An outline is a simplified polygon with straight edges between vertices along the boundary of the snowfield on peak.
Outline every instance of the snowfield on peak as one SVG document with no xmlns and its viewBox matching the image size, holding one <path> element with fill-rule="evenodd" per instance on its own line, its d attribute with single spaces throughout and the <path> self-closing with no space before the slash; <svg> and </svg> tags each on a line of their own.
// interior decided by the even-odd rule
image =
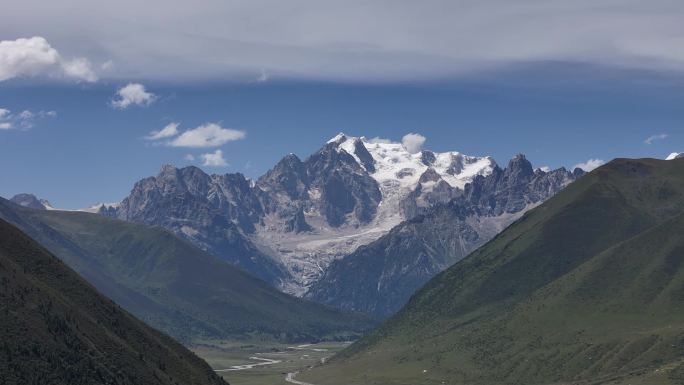
<svg viewBox="0 0 684 385">
<path fill-rule="evenodd" d="M 411 153 L 400 143 L 378 140 L 369 140 L 364 137 L 348 137 L 341 133 L 327 142 L 330 143 L 337 143 L 337 148 L 345 151 L 354 157 L 361 166 L 365 168 L 380 185 L 398 182 L 401 187 L 412 189 L 416 187 L 422 174 L 430 168 L 434 169 L 440 177 L 452 187 L 461 189 L 477 175 L 485 176 L 491 173 L 496 163 L 491 157 L 476 157 L 464 155 L 459 152 L 454 151 L 439 153 L 424 150 L 416 153 Z M 371 155 L 375 163 L 375 170 L 368 170 L 362 161 L 356 153 L 355 144 L 357 140 L 361 142 Z"/>
</svg>

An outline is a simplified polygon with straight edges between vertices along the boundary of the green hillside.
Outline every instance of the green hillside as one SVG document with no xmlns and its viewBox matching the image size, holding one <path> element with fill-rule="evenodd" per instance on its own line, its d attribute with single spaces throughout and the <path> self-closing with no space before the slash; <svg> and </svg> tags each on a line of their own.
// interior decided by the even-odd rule
<svg viewBox="0 0 684 385">
<path fill-rule="evenodd" d="M 371 327 L 372 322 L 364 316 L 342 312 L 281 293 L 267 284 L 211 256 L 164 230 L 108 218 L 99 215 L 79 212 L 34 210 L 20 207 L 3 200 L 0 204 L 0 216 L 14 223 L 65 262 L 106 295 L 147 323 L 185 342 L 201 339 L 238 339 L 259 338 L 289 341 L 308 341 L 323 338 L 341 338 L 355 336 Z"/>
<path fill-rule="evenodd" d="M 206 363 L 171 338 L 149 327 L 100 294 L 90 285 L 34 241 L 5 221 L 0 220 L 0 383 L 9 385 L 114 384 L 143 385 L 164 384 L 207 385 L 225 384 Z"/>
<path fill-rule="evenodd" d="M 624 383 L 667 384 L 684 382 L 684 189 L 684 159 L 671 161 L 619 159 L 585 176 L 539 207 L 529 212 L 494 239 L 431 281 L 416 294 L 402 311 L 370 335 L 348 349 L 329 364 L 300 376 L 301 380 L 324 384 L 497 384 Z"/>
</svg>

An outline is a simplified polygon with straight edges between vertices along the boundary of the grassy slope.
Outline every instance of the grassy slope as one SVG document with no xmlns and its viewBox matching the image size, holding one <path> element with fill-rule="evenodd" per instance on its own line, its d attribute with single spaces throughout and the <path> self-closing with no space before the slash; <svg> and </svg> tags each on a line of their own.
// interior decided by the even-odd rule
<svg viewBox="0 0 684 385">
<path fill-rule="evenodd" d="M 106 295 L 151 325 L 185 342 L 200 338 L 244 338 L 253 337 L 289 340 L 309 340 L 326 337 L 355 335 L 372 325 L 367 318 L 342 312 L 295 298 L 277 291 L 265 283 L 201 251 L 192 245 L 161 229 L 134 224 L 87 213 L 31 210 L 0 202 L 0 216 L 7 217 L 82 275 Z"/>
<path fill-rule="evenodd" d="M 680 362 L 684 357 L 684 271 L 681 266 L 684 251 L 684 161 L 616 160 L 583 178 L 538 208 L 533 210 L 490 242 L 428 283 L 399 314 L 327 365 L 302 376 L 303 380 L 319 383 L 438 384 L 447 381 L 452 384 L 507 383 L 525 384 L 575 382 L 654 373 L 658 369 L 667 368 L 666 383 L 678 382 L 683 372 Z"/>
<path fill-rule="evenodd" d="M 224 383 L 202 360 L 176 342 L 139 321 L 100 294 L 90 285 L 34 241 L 6 222 L 0 219 L 0 384 L 137 384 L 141 385 L 164 384 L 182 384 L 191 385 Z"/>
</svg>

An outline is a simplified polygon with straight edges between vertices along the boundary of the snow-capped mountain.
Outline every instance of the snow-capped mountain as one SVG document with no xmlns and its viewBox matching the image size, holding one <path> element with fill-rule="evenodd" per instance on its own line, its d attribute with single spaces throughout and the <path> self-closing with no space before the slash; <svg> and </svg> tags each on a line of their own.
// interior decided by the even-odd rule
<svg viewBox="0 0 684 385">
<path fill-rule="evenodd" d="M 674 153 L 669 154 L 666 158 L 666 160 L 671 160 L 675 159 L 682 158 L 684 157 L 684 153 L 672 152 Z"/>
<path fill-rule="evenodd" d="M 467 156 L 457 152 L 435 153 L 428 151 L 411 153 L 400 143 L 368 140 L 363 137 L 354 137 L 338 134 L 319 151 L 303 162 L 291 154 L 255 184 L 277 203 L 265 216 L 263 225 L 257 227 L 254 238 L 256 243 L 268 246 L 277 259 L 283 262 L 292 276 L 292 281 L 285 285 L 285 290 L 299 295 L 321 276 L 331 262 L 378 238 L 403 221 L 435 203 L 448 201 L 459 194 L 463 187 L 477 175 L 488 176 L 496 165 L 492 158 Z M 306 229 L 306 231 L 290 231 L 291 228 Z M 282 195 L 281 191 L 291 191 Z"/>
<path fill-rule="evenodd" d="M 571 172 L 562 168 L 552 171 L 534 170 L 530 162 L 522 155 L 516 155 L 504 170 L 496 166 L 485 175 L 479 175 L 466 185 L 460 195 L 448 202 L 436 203 L 422 213 L 396 226 L 387 234 L 375 241 L 332 263 L 323 276 L 309 288 L 305 297 L 338 307 L 373 314 L 380 317 L 387 317 L 402 307 L 413 293 L 431 278 L 491 239 L 506 227 L 518 219 L 528 210 L 538 205 L 585 173 L 579 169 Z"/>
<path fill-rule="evenodd" d="M 195 167 L 178 168 L 165 165 L 157 176 L 144 179 L 136 183 L 130 195 L 118 205 L 103 205 L 97 212 L 127 220 L 161 226 L 290 293 L 301 295 L 322 276 L 332 262 L 379 238 L 404 221 L 425 212 L 437 204 L 444 204 L 463 195 L 465 187 L 478 178 L 485 178 L 500 170 L 491 157 L 474 157 L 455 152 L 410 151 L 400 143 L 339 135 L 330 140 L 318 151 L 302 161 L 294 154 L 287 155 L 270 170 L 254 182 L 240 174 L 210 175 Z M 549 194 L 536 194 L 535 202 Z M 526 208 L 516 206 L 516 213 Z"/>
</svg>

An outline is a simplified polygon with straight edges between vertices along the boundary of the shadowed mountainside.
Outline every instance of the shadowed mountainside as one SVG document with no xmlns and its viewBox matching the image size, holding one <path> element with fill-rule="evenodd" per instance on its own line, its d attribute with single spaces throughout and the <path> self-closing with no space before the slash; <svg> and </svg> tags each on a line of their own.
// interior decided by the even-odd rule
<svg viewBox="0 0 684 385">
<path fill-rule="evenodd" d="M 374 324 L 367 317 L 340 311 L 282 293 L 266 283 L 202 251 L 165 230 L 118 220 L 91 213 L 36 210 L 18 206 L 3 199 L 0 203 L 0 217 L 13 223 L 34 238 L 106 295 L 144 321 L 184 342 L 202 338 L 243 338 L 260 337 L 286 341 L 313 340 L 324 338 L 345 338 L 357 336 Z"/>
<path fill-rule="evenodd" d="M 159 384 L 214 385 L 225 384 L 206 363 L 171 338 L 149 327 L 100 294 L 89 284 L 38 244 L 9 223 L 0 219 L 0 384 L 71 384 L 114 384 L 147 385 Z"/>
</svg>

